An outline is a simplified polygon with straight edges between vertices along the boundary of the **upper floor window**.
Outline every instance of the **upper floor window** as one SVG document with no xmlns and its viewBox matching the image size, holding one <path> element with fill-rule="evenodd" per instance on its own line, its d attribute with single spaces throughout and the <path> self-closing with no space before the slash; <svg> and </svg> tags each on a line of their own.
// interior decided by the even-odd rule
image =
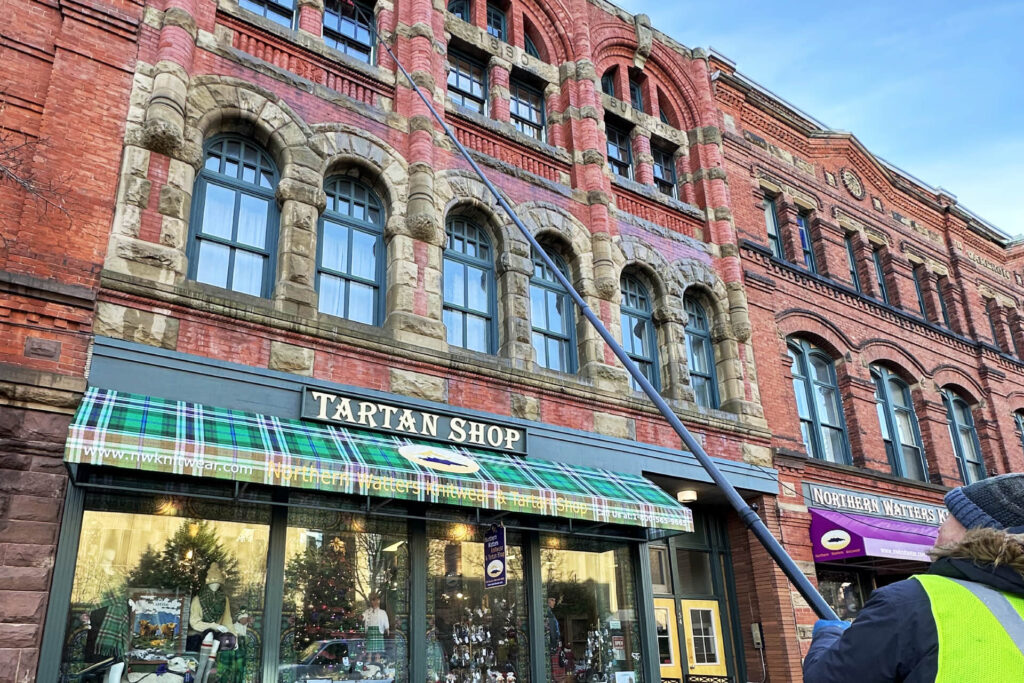
<svg viewBox="0 0 1024 683">
<path fill-rule="evenodd" d="M 478 62 L 449 51 L 448 56 L 449 69 L 447 79 L 449 98 L 455 103 L 481 114 L 485 113 L 486 99 L 486 79 L 484 67 Z"/>
<path fill-rule="evenodd" d="M 661 387 L 657 359 L 657 344 L 653 320 L 651 301 L 646 288 L 636 277 L 627 274 L 622 276 L 620 284 L 621 292 L 621 321 L 623 345 L 628 355 L 637 365 L 643 374 L 657 390 Z M 631 379 L 631 385 L 636 390 L 640 389 L 640 385 Z"/>
<path fill-rule="evenodd" d="M 688 369 L 696 403 L 703 408 L 719 408 L 719 403 L 715 366 L 714 351 L 711 338 L 709 320 L 703 307 L 693 295 L 686 295 L 684 299 L 684 308 L 688 316 L 685 331 Z"/>
<path fill-rule="evenodd" d="M 613 97 L 616 95 L 615 78 L 615 70 L 614 67 L 607 70 L 603 75 L 601 79 L 601 88 L 603 93 Z"/>
<path fill-rule="evenodd" d="M 851 464 L 841 400 L 833 361 L 828 355 L 807 341 L 798 339 L 789 341 L 788 350 L 792 363 L 793 385 L 804 444 L 809 455 L 819 459 L 841 464 Z"/>
<path fill-rule="evenodd" d="M 947 389 L 943 391 L 943 402 L 946 409 L 949 432 L 963 483 L 968 484 L 981 480 L 987 476 L 981 453 L 976 430 L 970 406 L 959 396 Z"/>
<path fill-rule="evenodd" d="M 851 283 L 857 292 L 861 292 L 862 288 L 857 267 L 856 250 L 853 240 L 853 234 L 847 234 L 845 237 L 845 242 L 848 266 Z"/>
<path fill-rule="evenodd" d="M 278 217 L 275 193 L 278 177 L 274 163 L 262 149 L 247 140 L 232 136 L 220 136 L 206 143 L 204 166 L 196 180 L 189 243 L 189 277 L 197 281 L 255 296 L 270 297 Z"/>
<path fill-rule="evenodd" d="M 1004 351 L 1000 342 L 1000 337 L 998 333 L 998 304 L 995 299 L 988 299 L 986 302 L 986 308 L 987 316 L 990 327 L 990 332 L 993 345 L 1000 350 Z"/>
<path fill-rule="evenodd" d="M 542 96 L 540 92 L 520 82 L 512 81 L 509 88 L 510 96 L 510 110 L 511 120 L 516 129 L 533 138 L 542 141 L 544 140 L 545 120 L 545 115 Z"/>
<path fill-rule="evenodd" d="M 1024 449 L 1024 410 L 1019 410 L 1014 413 L 1014 418 L 1018 437 L 1020 440 L 1022 449 Z"/>
<path fill-rule="evenodd" d="M 882 366 L 872 366 L 871 375 L 875 385 L 875 398 L 878 417 L 888 459 L 894 475 L 927 481 L 927 468 L 924 456 L 924 452 L 909 387 L 904 381 Z"/>
<path fill-rule="evenodd" d="M 883 260 L 884 256 L 882 247 L 875 247 L 872 251 L 872 260 L 875 273 L 879 299 L 888 304 L 889 298 L 885 278 L 883 266 Z"/>
<path fill-rule="evenodd" d="M 492 3 L 488 3 L 486 11 L 487 30 L 488 34 L 503 41 L 507 40 L 506 19 L 506 14 L 501 8 Z"/>
<path fill-rule="evenodd" d="M 940 277 L 937 282 L 937 293 L 940 306 L 940 311 L 942 318 L 943 325 L 947 328 L 952 329 L 949 312 L 947 305 L 946 298 L 948 290 L 948 277 Z"/>
<path fill-rule="evenodd" d="M 478 226 L 462 218 L 450 218 L 447 224 L 447 244 L 444 254 L 443 286 L 444 298 L 443 320 L 447 330 L 447 341 L 451 345 L 485 353 L 496 352 L 494 275 L 492 250 L 485 232 Z"/>
<path fill-rule="evenodd" d="M 384 214 L 381 202 L 372 190 L 357 180 L 346 177 L 332 177 L 325 182 L 327 206 L 319 224 L 317 287 L 319 294 L 319 312 L 367 324 L 380 325 L 383 317 L 383 299 L 382 295 L 384 274 L 383 234 Z"/>
<path fill-rule="evenodd" d="M 293 0 L 239 0 L 239 6 L 244 9 L 269 19 L 287 28 L 292 28 L 293 23 L 294 9 Z"/>
<path fill-rule="evenodd" d="M 918 296 L 918 307 L 921 311 L 921 316 L 927 320 L 928 318 L 928 308 L 925 304 L 925 289 L 922 283 L 923 278 L 927 278 L 928 274 L 925 270 L 925 266 L 916 264 L 913 268 L 913 290 Z"/>
<path fill-rule="evenodd" d="M 610 167 L 613 173 L 618 176 L 629 179 L 632 174 L 632 158 L 629 134 L 622 130 L 611 125 L 606 125 L 607 139 L 607 156 Z"/>
<path fill-rule="evenodd" d="M 373 20 L 374 15 L 373 8 L 363 3 L 350 3 L 345 0 L 326 0 L 323 17 L 323 37 L 325 44 L 366 63 L 372 63 L 373 43 L 371 35 L 371 27 L 368 22 Z"/>
<path fill-rule="evenodd" d="M 535 43 L 529 34 L 524 34 L 524 50 L 528 55 L 538 59 L 541 59 L 539 51 Z"/>
<path fill-rule="evenodd" d="M 642 89 L 640 83 L 630 78 L 629 82 L 630 98 L 630 102 L 633 108 L 642 112 L 644 111 L 644 101 Z"/>
<path fill-rule="evenodd" d="M 777 204 L 779 199 L 775 196 L 766 195 L 763 203 L 767 233 L 770 248 L 773 256 L 780 259 L 784 258 L 784 254 L 779 227 L 778 210 Z"/>
<path fill-rule="evenodd" d="M 677 197 L 677 180 L 673 153 L 662 148 L 652 145 L 653 171 L 655 185 L 660 192 L 671 197 Z"/>
<path fill-rule="evenodd" d="M 530 283 L 532 341 L 538 366 L 564 372 L 576 372 L 575 336 L 573 305 L 566 290 L 558 281 L 553 272 L 535 252 L 533 258 L 534 273 Z M 568 278 L 568 272 L 564 262 L 557 254 L 550 254 L 560 273 Z"/>
<path fill-rule="evenodd" d="M 469 0 L 449 0 L 447 7 L 447 11 L 464 21 L 469 22 L 471 19 L 471 5 Z"/>
<path fill-rule="evenodd" d="M 797 215 L 797 223 L 798 235 L 801 247 L 803 262 L 808 271 L 813 273 L 817 272 L 810 232 L 810 217 L 808 213 L 804 211 L 800 211 Z"/>
</svg>

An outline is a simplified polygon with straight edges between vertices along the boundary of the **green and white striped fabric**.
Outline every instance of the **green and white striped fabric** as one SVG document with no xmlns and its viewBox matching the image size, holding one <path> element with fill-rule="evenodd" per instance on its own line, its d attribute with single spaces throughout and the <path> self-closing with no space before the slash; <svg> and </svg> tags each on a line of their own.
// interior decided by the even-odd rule
<svg viewBox="0 0 1024 683">
<path fill-rule="evenodd" d="M 122 392 L 89 388 L 70 428 L 65 457 L 66 462 L 117 467 L 150 472 L 195 476 L 340 493 L 375 496 L 692 532 L 692 513 L 651 482 L 637 475 L 512 456 L 381 433 L 225 409 Z"/>
</svg>

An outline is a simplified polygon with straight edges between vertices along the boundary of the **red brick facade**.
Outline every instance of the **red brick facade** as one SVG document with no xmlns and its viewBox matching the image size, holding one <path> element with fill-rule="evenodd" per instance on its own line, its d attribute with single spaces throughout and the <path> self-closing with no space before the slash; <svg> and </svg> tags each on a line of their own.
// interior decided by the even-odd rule
<svg viewBox="0 0 1024 683">
<path fill-rule="evenodd" d="M 383 49 L 366 65 L 323 44 L 323 3 L 299 0 L 294 32 L 224 0 L 65 3 L 28 0 L 9 4 L 15 17 L 0 49 L 6 75 L 0 124 L 17 139 L 40 140 L 46 144 L 28 163 L 35 175 L 60 187 L 67 216 L 6 185 L 0 195 L 0 670 L 0 680 L 34 680 L 66 477 L 60 459 L 68 422 L 86 384 L 89 342 L 93 334 L 239 363 L 678 448 L 679 440 L 643 397 L 629 390 L 623 370 L 581 319 L 576 323 L 577 374 L 538 369 L 529 336 L 529 247 L 459 158 Z M 613 333 L 620 334 L 620 274 L 634 272 L 651 291 L 662 391 L 713 456 L 762 465 L 779 468 L 782 495 L 756 501 L 768 526 L 814 574 L 801 481 L 818 481 L 937 503 L 960 480 L 940 391 L 949 387 L 971 405 L 987 473 L 1024 470 L 1024 455 L 1012 415 L 1023 408 L 1024 319 L 1018 314 L 1024 251 L 957 206 L 955 200 L 876 160 L 851 136 L 824 132 L 732 74 L 732 66 L 677 43 L 605 2 L 514 1 L 507 6 L 507 43 L 486 34 L 485 3 L 477 0 L 468 24 L 424 0 L 380 0 L 374 9 L 378 28 L 452 128 L 546 246 L 563 256 L 575 285 Z M 271 296 L 258 298 L 196 283 L 189 267 L 196 217 L 192 204 L 205 141 L 223 132 L 241 135 L 264 147 L 280 171 Z M 383 318 L 376 327 L 317 313 L 315 243 L 325 177 L 355 174 L 377 192 L 386 208 Z M 468 216 L 486 228 L 496 256 L 498 353 L 492 358 L 448 346 L 442 321 L 441 262 L 448 216 Z M 761 669 L 748 626 L 756 620 L 765 628 L 768 680 L 798 680 L 803 630 L 815 617 L 793 601 L 786 579 L 734 518 L 728 525 L 748 670 Z M 784 339 L 805 338 L 834 358 L 853 466 L 822 464 L 805 456 Z M 891 477 L 874 408 L 871 363 L 881 363 L 909 383 L 927 459 L 929 483 Z M 685 355 L 683 296 L 696 296 L 708 313 L 717 373 L 718 408 L 697 406 Z M 447 48 L 466 54 L 487 71 L 485 115 L 469 113 L 446 98 Z M 516 78 L 541 91 L 546 112 L 545 143 L 516 131 L 510 123 L 509 83 Z M 855 239 L 866 294 L 874 294 L 868 254 L 874 242 L 884 247 L 891 307 L 850 291 L 844 241 L 846 231 Z M 629 133 L 632 179 L 616 178 L 605 159 L 608 124 Z M 777 193 L 785 260 L 765 253 L 764 192 Z M 927 270 L 924 293 L 929 321 L 940 321 L 937 287 L 944 288 L 951 330 L 917 320 L 912 265 Z M 797 213 L 809 209 L 818 278 L 785 261 L 798 261 Z M 671 199 L 653 189 L 652 144 L 671 153 L 678 187 Z M 631 79 L 641 88 L 643 112 L 629 105 Z M 614 96 L 600 92 L 605 73 L 614 83 Z M 540 59 L 525 53 L 524 35 L 536 45 Z"/>
</svg>

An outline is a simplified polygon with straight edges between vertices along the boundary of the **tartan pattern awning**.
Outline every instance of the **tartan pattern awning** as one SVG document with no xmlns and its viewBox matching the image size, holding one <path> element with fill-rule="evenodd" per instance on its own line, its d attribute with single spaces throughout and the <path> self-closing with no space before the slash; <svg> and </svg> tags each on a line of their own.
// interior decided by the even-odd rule
<svg viewBox="0 0 1024 683">
<path fill-rule="evenodd" d="M 382 497 L 685 531 L 693 531 L 691 512 L 650 481 L 638 475 L 513 456 L 394 435 L 245 412 L 90 387 L 72 423 L 65 453 L 66 462 L 118 467 L 141 471 L 196 476 L 341 493 Z"/>
</svg>

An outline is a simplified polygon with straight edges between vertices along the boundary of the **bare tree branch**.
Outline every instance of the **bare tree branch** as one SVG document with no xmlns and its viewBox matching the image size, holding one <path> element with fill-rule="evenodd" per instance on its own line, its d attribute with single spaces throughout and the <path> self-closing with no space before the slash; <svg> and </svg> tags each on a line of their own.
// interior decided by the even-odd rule
<svg viewBox="0 0 1024 683">
<path fill-rule="evenodd" d="M 36 155 L 44 153 L 50 146 L 45 138 L 37 138 L 13 131 L 0 122 L 0 186 L 7 185 L 19 188 L 29 196 L 41 208 L 43 213 L 50 209 L 56 209 L 71 221 L 71 217 L 65 205 L 67 193 L 67 178 L 61 174 L 48 178 L 40 178 L 34 168 L 33 161 Z M 0 121 L 2 119 L 6 104 L 4 93 L 0 92 Z"/>
</svg>

